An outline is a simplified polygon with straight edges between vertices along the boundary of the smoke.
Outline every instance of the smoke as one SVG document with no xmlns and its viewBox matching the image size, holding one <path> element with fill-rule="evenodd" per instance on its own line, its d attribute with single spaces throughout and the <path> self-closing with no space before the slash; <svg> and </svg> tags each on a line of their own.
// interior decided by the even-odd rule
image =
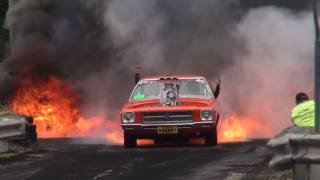
<svg viewBox="0 0 320 180">
<path fill-rule="evenodd" d="M 68 82 L 74 86 L 82 95 L 83 99 L 82 104 L 85 106 L 98 100 L 100 97 L 93 98 L 91 95 L 101 91 L 107 92 L 116 81 L 108 76 L 103 76 L 104 83 L 101 82 L 94 84 L 87 83 L 92 76 L 99 79 L 100 74 L 105 74 L 111 66 L 113 69 L 113 73 L 117 73 L 117 69 L 112 66 L 112 64 L 120 63 L 121 59 L 116 57 L 120 49 L 115 49 L 111 41 L 108 31 L 100 19 L 105 8 L 98 5 L 103 4 L 107 4 L 107 2 L 98 0 L 91 2 L 80 0 L 75 3 L 71 3 L 61 0 L 25 0 L 18 1 L 8 13 L 7 20 L 7 25 L 13 36 L 12 42 L 12 54 L 5 62 L 6 67 L 2 77 L 3 84 L 10 84 L 1 88 L 3 96 L 10 96 L 22 84 L 34 83 L 38 81 L 47 81 L 48 77 L 55 76 Z M 104 98 L 107 102 L 109 96 L 105 95 Z M 91 89 L 96 89 L 95 93 L 91 92 Z M 92 87 L 98 85 L 100 87 Z"/>
<path fill-rule="evenodd" d="M 312 34 L 311 15 L 302 11 L 292 11 L 284 8 L 270 7 L 262 7 L 256 8 L 242 7 L 239 0 L 204 0 L 200 1 L 188 0 L 181 1 L 145 0 L 89 0 L 68 1 L 60 0 L 21 0 L 8 12 L 7 25 L 13 35 L 11 56 L 5 61 L 5 69 L 2 73 L 1 83 L 7 85 L 0 88 L 1 96 L 12 96 L 19 87 L 38 81 L 46 81 L 51 76 L 57 77 L 68 83 L 81 94 L 81 106 L 87 117 L 104 112 L 109 120 L 115 118 L 121 107 L 127 100 L 134 84 L 133 77 L 136 66 L 143 66 L 143 74 L 148 75 L 177 74 L 197 74 L 206 76 L 209 80 L 214 80 L 220 75 L 223 81 L 222 93 L 218 102 L 224 117 L 234 113 L 256 117 L 262 124 L 277 131 L 290 124 L 289 115 L 290 109 L 293 105 L 294 94 L 301 90 L 311 90 L 312 74 Z"/>
<path fill-rule="evenodd" d="M 290 115 L 291 109 L 294 105 L 294 97 L 297 92 L 304 91 L 310 94 L 312 89 L 313 75 L 313 31 L 312 18 L 311 13 L 305 12 L 295 13 L 287 9 L 274 7 L 269 6 L 250 10 L 242 19 L 239 23 L 235 32 L 238 36 L 242 38 L 246 46 L 246 53 L 236 58 L 234 65 L 226 71 L 223 75 L 224 88 L 220 102 L 222 108 L 226 114 L 237 112 L 249 116 L 254 117 L 267 128 L 272 130 L 274 133 L 286 127 L 291 125 Z M 260 136 L 267 136 L 260 131 Z"/>
<path fill-rule="evenodd" d="M 122 1 L 112 1 L 109 5 L 104 17 L 106 25 L 110 27 L 114 44 L 118 47 L 128 47 L 124 53 L 123 58 L 125 65 L 130 65 L 134 68 L 133 64 L 142 65 L 145 69 L 146 73 L 155 74 L 168 74 L 177 72 L 182 73 L 195 73 L 210 76 L 216 76 L 225 68 L 231 65 L 235 55 L 240 54 L 243 50 L 241 45 L 241 41 L 232 35 L 232 31 L 235 27 L 237 22 L 237 18 L 241 11 L 236 9 L 233 1 L 206 0 L 202 1 L 194 1 L 190 0 L 182 1 L 136 0 L 126 0 Z"/>
<path fill-rule="evenodd" d="M 311 93 L 312 75 L 312 53 L 313 49 L 312 30 L 312 19 L 311 14 L 305 11 L 295 11 L 274 6 L 266 6 L 245 10 L 240 8 L 235 1 L 187 1 L 183 3 L 175 1 L 166 2 L 152 1 L 131 1 L 113 1 L 105 15 L 105 23 L 111 27 L 112 36 L 116 46 L 129 46 L 123 57 L 125 64 L 141 63 L 149 74 L 157 74 L 174 73 L 201 74 L 212 80 L 219 75 L 223 78 L 223 86 L 222 95 L 219 101 L 219 105 L 225 118 L 233 114 L 253 117 L 266 127 L 266 133 L 259 136 L 271 136 L 270 132 L 275 133 L 285 127 L 290 125 L 290 110 L 294 105 L 294 97 L 297 92 L 304 91 Z"/>
<path fill-rule="evenodd" d="M 121 83 L 120 87 L 127 90 L 124 94 L 129 94 L 132 87 L 132 79 L 136 66 L 143 66 L 143 75 L 188 74 L 197 74 L 209 77 L 216 77 L 226 68 L 233 64 L 233 61 L 236 55 L 241 54 L 244 50 L 241 40 L 233 36 L 233 30 L 236 27 L 239 16 L 242 12 L 242 9 L 236 9 L 236 1 L 228 1 L 212 0 L 197 1 L 187 0 L 182 2 L 178 1 L 142 0 L 125 0 L 121 1 L 112 1 L 106 5 L 106 10 L 103 15 L 103 21 L 106 27 L 110 28 L 110 32 L 114 46 L 122 50 L 120 54 L 121 62 L 120 66 L 130 76 L 119 76 L 111 71 L 107 72 L 113 74 L 112 78 Z M 120 94 L 115 94 L 116 98 Z"/>
<path fill-rule="evenodd" d="M 14 36 L 12 43 L 12 56 L 7 59 L 3 84 L 13 84 L 1 89 L 3 94 L 12 93 L 20 83 L 22 79 L 46 81 L 48 76 L 56 76 L 72 84 L 82 95 L 83 100 L 82 105 L 89 114 L 95 114 L 95 109 L 106 108 L 115 113 L 126 100 L 133 86 L 132 76 L 137 65 L 143 66 L 145 74 L 197 73 L 208 76 L 215 76 L 223 69 L 232 64 L 233 56 L 240 53 L 242 48 L 241 43 L 231 35 L 236 23 L 237 12 L 230 14 L 228 10 L 233 9 L 234 2 L 229 1 L 211 1 L 195 2 L 190 0 L 182 2 L 167 2 L 155 0 L 149 1 L 140 0 L 130 1 L 105 1 L 99 0 L 91 1 L 79 0 L 74 3 L 70 3 L 62 0 L 21 0 L 8 12 L 7 25 Z"/>
</svg>

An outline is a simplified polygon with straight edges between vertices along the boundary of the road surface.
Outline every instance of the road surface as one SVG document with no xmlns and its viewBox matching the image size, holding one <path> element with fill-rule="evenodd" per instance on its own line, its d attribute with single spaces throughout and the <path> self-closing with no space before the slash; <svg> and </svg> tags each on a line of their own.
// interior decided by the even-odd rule
<svg viewBox="0 0 320 180">
<path fill-rule="evenodd" d="M 275 172 L 267 167 L 267 163 L 271 157 L 271 153 L 266 147 L 266 140 L 256 140 L 248 142 L 220 144 L 218 147 L 206 147 L 202 145 L 145 145 L 135 149 L 126 149 L 119 145 L 108 145 L 89 140 L 75 139 L 50 139 L 50 140 L 40 140 L 40 151 L 36 153 L 23 155 L 19 157 L 11 159 L 0 159 L 0 180 L 7 180 L 83 180 L 102 180 L 106 179 L 119 180 L 136 179 L 159 180 L 170 179 L 174 180 L 239 179 L 268 179 L 275 178 Z"/>
</svg>

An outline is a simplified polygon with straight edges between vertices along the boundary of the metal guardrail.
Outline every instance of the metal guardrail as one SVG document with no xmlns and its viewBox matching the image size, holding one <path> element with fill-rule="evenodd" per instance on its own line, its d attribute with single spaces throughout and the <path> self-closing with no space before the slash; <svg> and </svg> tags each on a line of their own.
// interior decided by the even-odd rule
<svg viewBox="0 0 320 180">
<path fill-rule="evenodd" d="M 30 145 L 36 143 L 37 141 L 36 127 L 33 123 L 33 119 L 29 117 L 21 116 L 8 116 L 4 117 L 0 117 L 0 153 L 6 152 L 10 150 L 9 147 L 9 142 L 16 142 L 21 143 L 25 145 Z"/>
<path fill-rule="evenodd" d="M 293 169 L 293 177 L 298 180 L 302 179 L 309 180 L 319 180 L 320 174 L 320 134 L 315 134 L 312 127 L 294 127 L 286 130 L 276 137 L 268 142 L 267 146 L 274 152 L 274 156 L 269 163 L 269 166 L 277 170 L 282 170 Z"/>
<path fill-rule="evenodd" d="M 293 159 L 295 165 L 294 168 L 294 179 L 316 180 L 319 180 L 320 174 L 320 136 L 319 134 L 313 134 L 311 135 L 305 135 L 301 137 L 293 137 L 289 139 L 289 143 L 291 148 L 292 159 Z"/>
<path fill-rule="evenodd" d="M 295 163 L 304 164 L 320 164 L 320 136 L 319 134 L 316 134 L 312 135 L 306 135 L 299 137 L 290 137 L 289 142 L 291 150 L 292 158 Z"/>
<path fill-rule="evenodd" d="M 270 140 L 267 145 L 273 152 L 274 154 L 274 156 L 269 163 L 269 166 L 275 169 L 280 170 L 286 170 L 292 168 L 293 164 L 293 162 L 291 150 L 289 142 L 289 140 L 291 137 L 302 136 L 304 136 L 300 134 L 285 134 L 284 136 L 273 139 Z"/>
<path fill-rule="evenodd" d="M 15 139 L 20 138 L 22 139 L 25 138 L 25 133 L 26 127 L 28 124 L 28 123 L 25 117 L 3 117 L 1 118 L 0 119 L 0 140 L 6 139 L 10 139 L 15 138 Z"/>
</svg>

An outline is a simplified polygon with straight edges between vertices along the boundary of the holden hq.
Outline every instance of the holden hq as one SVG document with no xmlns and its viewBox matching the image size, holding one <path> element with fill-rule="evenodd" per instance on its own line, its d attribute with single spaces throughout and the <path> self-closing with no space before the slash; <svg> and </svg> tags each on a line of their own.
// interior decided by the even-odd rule
<svg viewBox="0 0 320 180">
<path fill-rule="evenodd" d="M 203 77 L 190 75 L 151 77 L 140 78 L 139 74 L 136 74 L 136 85 L 133 90 L 128 102 L 123 107 L 121 111 L 121 125 L 124 135 L 124 146 L 129 148 L 137 146 L 137 139 L 153 139 L 154 143 L 158 144 L 170 141 L 182 141 L 186 142 L 191 138 L 204 138 L 205 145 L 209 146 L 213 146 L 217 145 L 217 127 L 219 120 L 219 115 L 215 103 L 220 91 L 220 79 L 215 88 Z"/>
</svg>

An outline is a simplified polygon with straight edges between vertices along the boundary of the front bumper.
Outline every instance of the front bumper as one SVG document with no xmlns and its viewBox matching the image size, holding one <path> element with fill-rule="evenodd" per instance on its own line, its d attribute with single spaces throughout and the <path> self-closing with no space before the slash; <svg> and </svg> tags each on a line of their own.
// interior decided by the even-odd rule
<svg viewBox="0 0 320 180">
<path fill-rule="evenodd" d="M 175 135 L 181 135 L 192 136 L 197 135 L 197 136 L 204 133 L 209 132 L 216 129 L 216 125 L 215 121 L 208 121 L 204 122 L 195 122 L 191 123 L 171 124 L 121 124 L 122 127 L 125 133 L 137 135 L 142 137 L 146 136 L 149 137 L 154 135 L 155 136 L 160 136 L 157 132 L 158 127 L 170 127 L 172 126 L 177 127 L 178 131 L 179 132 Z M 173 136 L 171 135 L 163 135 L 166 136 Z"/>
</svg>

